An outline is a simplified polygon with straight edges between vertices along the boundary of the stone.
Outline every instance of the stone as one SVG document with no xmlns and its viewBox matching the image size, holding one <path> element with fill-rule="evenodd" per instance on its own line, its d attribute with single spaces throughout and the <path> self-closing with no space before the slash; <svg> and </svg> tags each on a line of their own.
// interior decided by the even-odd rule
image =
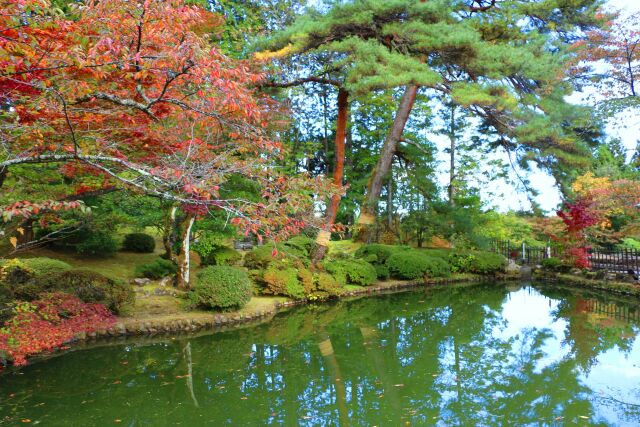
<svg viewBox="0 0 640 427">
<path fill-rule="evenodd" d="M 133 284 L 137 285 L 138 286 L 143 286 L 147 285 L 151 283 L 151 280 L 147 278 L 136 278 L 132 280 Z"/>
</svg>

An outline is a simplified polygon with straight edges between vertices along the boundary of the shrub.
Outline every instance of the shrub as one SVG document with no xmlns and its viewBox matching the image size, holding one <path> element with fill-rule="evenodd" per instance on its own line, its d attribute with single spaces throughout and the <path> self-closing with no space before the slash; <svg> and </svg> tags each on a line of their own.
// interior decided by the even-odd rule
<svg viewBox="0 0 640 427">
<path fill-rule="evenodd" d="M 377 278 L 376 269 L 369 263 L 360 259 L 352 259 L 350 260 L 337 260 L 326 263 L 325 269 L 333 275 L 338 282 L 342 285 L 351 284 L 361 286 L 367 286 L 375 282 Z"/>
<path fill-rule="evenodd" d="M 62 293 L 45 294 L 33 303 L 22 303 L 18 306 L 12 319 L 0 331 L 0 354 L 12 361 L 16 365 L 25 365 L 29 356 L 58 348 L 74 338 L 79 334 L 84 334 L 110 328 L 115 322 L 113 315 L 103 306 L 96 304 L 88 304 L 81 301 L 76 297 Z"/>
<path fill-rule="evenodd" d="M 441 258 L 433 257 L 417 251 L 403 251 L 394 254 L 389 257 L 386 262 L 392 277 L 399 279 L 404 279 L 408 280 L 417 279 L 425 276 L 432 277 L 447 277 L 450 273 L 451 269 L 448 263 Z"/>
<path fill-rule="evenodd" d="M 72 266 L 65 262 L 55 259 L 43 257 L 33 258 L 23 259 L 22 262 L 32 270 L 33 274 L 37 277 L 54 275 L 72 269 Z"/>
<path fill-rule="evenodd" d="M 113 312 L 117 313 L 121 311 L 124 306 L 131 304 L 135 301 L 135 294 L 131 285 L 123 281 L 110 278 L 94 271 L 82 269 L 72 269 L 50 277 L 40 279 L 36 282 L 31 282 L 33 285 L 32 294 L 27 297 L 33 299 L 43 292 L 64 292 L 74 295 L 85 302 L 92 303 L 98 303 L 103 305 Z"/>
<path fill-rule="evenodd" d="M 145 277 L 151 279 L 159 279 L 176 274 L 177 268 L 175 264 L 171 261 L 159 258 L 150 263 L 144 264 L 137 266 L 135 270 L 136 276 L 141 277 Z"/>
<path fill-rule="evenodd" d="M 476 260 L 476 255 L 470 252 L 466 251 L 451 251 L 446 259 L 451 266 L 453 272 L 471 272 L 472 267 Z"/>
<path fill-rule="evenodd" d="M 490 252 L 484 252 L 478 251 L 473 253 L 473 258 L 466 272 L 477 274 L 494 274 L 503 271 L 507 263 L 506 258 L 502 255 Z"/>
<path fill-rule="evenodd" d="M 357 258 L 362 259 L 373 264 L 384 264 L 389 257 L 393 254 L 401 250 L 406 250 L 406 247 L 395 246 L 379 244 L 371 244 L 362 246 L 355 252 L 354 256 Z"/>
<path fill-rule="evenodd" d="M 278 253 L 275 257 L 273 254 L 273 246 L 266 245 L 262 246 L 254 247 L 250 252 L 245 255 L 244 262 L 244 266 L 250 269 L 266 269 L 273 260 L 282 259 L 281 245 L 277 245 Z"/>
<path fill-rule="evenodd" d="M 196 242 L 193 244 L 192 249 L 204 260 L 208 259 L 212 253 L 227 246 L 228 237 L 220 233 L 211 231 L 203 231 L 198 237 Z"/>
<path fill-rule="evenodd" d="M 34 278 L 34 273 L 32 269 L 21 260 L 17 259 L 10 259 L 3 263 L 0 269 L 0 282 L 1 282 L 10 289 L 12 289 L 19 285 L 24 284 Z"/>
<path fill-rule="evenodd" d="M 11 304 L 13 300 L 13 295 L 11 291 L 8 286 L 3 285 L 3 283 L 0 283 L 0 324 L 3 324 L 5 320 L 9 318 L 11 314 Z"/>
<path fill-rule="evenodd" d="M 541 264 L 543 268 L 548 270 L 555 271 L 562 269 L 563 265 L 563 263 L 561 259 L 554 257 L 549 257 L 551 258 L 542 259 Z"/>
<path fill-rule="evenodd" d="M 237 251 L 233 249 L 226 247 L 222 247 L 210 253 L 208 256 L 203 258 L 202 261 L 203 265 L 234 265 L 242 259 L 242 255 Z"/>
<path fill-rule="evenodd" d="M 127 251 L 135 252 L 140 253 L 153 253 L 155 249 L 156 243 L 154 238 L 150 235 L 143 233 L 132 233 L 126 235 L 123 241 L 123 249 Z"/>
<path fill-rule="evenodd" d="M 380 280 L 386 280 L 390 278 L 390 272 L 388 266 L 385 264 L 375 264 L 374 267 L 376 271 L 377 278 Z"/>
<path fill-rule="evenodd" d="M 297 256 L 304 257 L 309 257 L 315 248 L 316 246 L 315 239 L 303 235 L 299 235 L 290 239 L 284 243 L 285 251 Z"/>
<path fill-rule="evenodd" d="M 309 299 L 325 299 L 330 297 L 339 295 L 342 291 L 340 285 L 333 276 L 327 273 L 321 272 L 314 276 L 314 280 L 315 288 L 314 292 L 310 295 Z"/>
<path fill-rule="evenodd" d="M 205 308 L 228 310 L 237 309 L 242 307 L 250 301 L 252 293 L 252 284 L 245 270 L 228 266 L 210 266 L 200 271 L 197 275 L 197 281 L 194 289 L 189 295 L 190 300 L 196 305 Z"/>
<path fill-rule="evenodd" d="M 82 241 L 76 245 L 76 251 L 79 255 L 94 257 L 106 257 L 114 255 L 118 249 L 118 245 L 116 241 L 109 232 L 103 231 L 89 231 L 84 237 Z"/>
<path fill-rule="evenodd" d="M 289 264 L 281 262 L 273 262 L 264 273 L 263 278 L 269 292 L 275 295 L 280 295 L 290 297 L 296 299 L 304 299 L 306 294 L 303 282 L 299 279 L 299 269 Z"/>
</svg>

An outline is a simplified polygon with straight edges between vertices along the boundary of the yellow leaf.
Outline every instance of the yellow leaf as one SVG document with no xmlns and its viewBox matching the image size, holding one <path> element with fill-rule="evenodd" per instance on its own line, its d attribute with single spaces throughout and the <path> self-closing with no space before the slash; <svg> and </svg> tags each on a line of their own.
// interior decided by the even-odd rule
<svg viewBox="0 0 640 427">
<path fill-rule="evenodd" d="M 24 235 L 24 228 L 20 227 L 21 228 L 17 228 L 17 231 L 22 235 Z"/>
<path fill-rule="evenodd" d="M 15 237 L 11 237 L 9 240 L 13 247 L 16 248 L 17 246 L 17 238 Z"/>
</svg>

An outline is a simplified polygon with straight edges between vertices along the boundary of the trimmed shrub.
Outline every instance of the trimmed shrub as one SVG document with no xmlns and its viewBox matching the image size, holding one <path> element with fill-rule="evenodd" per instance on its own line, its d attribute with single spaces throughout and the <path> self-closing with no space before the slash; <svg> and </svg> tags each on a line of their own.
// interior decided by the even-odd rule
<svg viewBox="0 0 640 427">
<path fill-rule="evenodd" d="M 471 262 L 466 272 L 477 274 L 494 274 L 503 271 L 507 264 L 507 259 L 502 255 L 490 252 L 479 252 L 473 252 L 474 259 Z"/>
<path fill-rule="evenodd" d="M 558 271 L 562 269 L 563 267 L 563 263 L 561 259 L 554 257 L 549 257 L 551 258 L 542 259 L 541 264 L 543 268 L 552 271 Z"/>
<path fill-rule="evenodd" d="M 273 262 L 264 273 L 263 279 L 269 292 L 275 295 L 280 295 L 290 297 L 296 299 L 304 299 L 306 295 L 304 284 L 299 277 L 299 269 L 291 265 L 280 262 Z"/>
<path fill-rule="evenodd" d="M 171 261 L 159 258 L 150 263 L 144 264 L 137 266 L 135 270 L 136 276 L 141 277 L 152 279 L 159 279 L 176 274 L 177 270 L 177 266 Z"/>
<path fill-rule="evenodd" d="M 327 273 L 321 272 L 314 276 L 315 290 L 309 299 L 325 299 L 330 297 L 339 295 L 342 291 L 340 285 L 333 276 Z"/>
<path fill-rule="evenodd" d="M 132 233 L 126 235 L 123 241 L 123 250 L 132 252 L 141 253 L 153 253 L 155 249 L 156 245 L 155 239 L 150 235 L 143 233 Z"/>
<path fill-rule="evenodd" d="M 212 252 L 206 257 L 202 259 L 202 265 L 235 265 L 242 259 L 242 255 L 237 251 L 233 249 L 226 247 L 222 247 Z"/>
<path fill-rule="evenodd" d="M 37 288 L 39 294 L 45 292 L 55 292 L 59 291 L 68 293 L 74 295 L 85 302 L 98 303 L 103 305 L 113 312 L 118 313 L 125 305 L 132 304 L 135 300 L 135 295 L 132 286 L 123 281 L 110 278 L 94 271 L 82 269 L 73 269 L 58 274 L 45 279 L 41 279 L 34 283 L 34 288 Z M 35 295 L 31 295 L 30 299 L 35 299 Z"/>
<path fill-rule="evenodd" d="M 272 255 L 273 247 L 269 245 L 254 247 L 250 252 L 245 255 L 244 262 L 244 266 L 250 269 L 259 269 L 257 270 L 266 269 L 270 263 L 277 259 L 281 258 L 280 253 L 275 257 Z"/>
<path fill-rule="evenodd" d="M 374 267 L 376 271 L 377 278 L 380 280 L 388 280 L 390 277 L 390 272 L 388 266 L 385 264 L 375 264 Z"/>
<path fill-rule="evenodd" d="M 38 257 L 36 258 L 30 258 L 21 260 L 23 263 L 32 270 L 34 276 L 38 277 L 43 276 L 48 276 L 61 273 L 72 269 L 72 266 L 65 262 L 55 259 L 44 257 Z"/>
<path fill-rule="evenodd" d="M 197 275 L 197 280 L 194 291 L 190 292 L 189 297 L 193 304 L 205 308 L 227 310 L 239 309 L 244 306 L 250 301 L 252 294 L 252 284 L 245 270 L 238 268 L 227 266 L 211 266 L 203 269 Z"/>
<path fill-rule="evenodd" d="M 370 244 L 361 246 L 354 254 L 355 257 L 361 259 L 373 264 L 384 264 L 391 255 L 399 251 L 408 249 L 405 247 L 380 244 Z"/>
<path fill-rule="evenodd" d="M 104 231 L 89 231 L 81 242 L 77 244 L 75 248 L 77 253 L 84 256 L 95 257 L 108 257 L 114 255 L 118 249 L 118 244 L 111 234 L 111 233 Z"/>
<path fill-rule="evenodd" d="M 211 231 L 204 231 L 198 235 L 197 241 L 193 244 L 192 249 L 199 254 L 202 260 L 208 259 L 212 253 L 227 246 L 228 237 L 220 233 Z"/>
<path fill-rule="evenodd" d="M 302 235 L 298 235 L 290 239 L 284 243 L 285 251 L 297 256 L 304 257 L 309 257 L 315 248 L 316 246 L 315 239 Z"/>
<path fill-rule="evenodd" d="M 342 285 L 351 284 L 361 286 L 367 286 L 373 284 L 377 278 L 377 273 L 375 268 L 369 263 L 360 259 L 352 259 L 350 260 L 337 260 L 326 263 L 325 266 L 326 270 L 333 275 L 338 282 Z"/>
<path fill-rule="evenodd" d="M 451 268 L 447 262 L 440 258 L 434 257 L 415 251 L 402 251 L 392 255 L 387 259 L 386 264 L 392 277 L 399 279 L 411 280 L 420 278 L 425 276 L 432 277 L 446 277 L 450 275 Z"/>
<path fill-rule="evenodd" d="M 5 261 L 0 269 L 0 280 L 4 285 L 13 290 L 14 287 L 24 284 L 33 279 L 35 275 L 33 270 L 25 263 L 21 260 L 17 259 L 12 259 Z"/>
</svg>

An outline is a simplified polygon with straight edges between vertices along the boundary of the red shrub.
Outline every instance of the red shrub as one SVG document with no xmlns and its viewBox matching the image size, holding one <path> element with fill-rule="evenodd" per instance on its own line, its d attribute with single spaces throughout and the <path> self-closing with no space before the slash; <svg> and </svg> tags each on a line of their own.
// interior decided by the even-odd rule
<svg viewBox="0 0 640 427">
<path fill-rule="evenodd" d="M 12 361 L 14 365 L 25 365 L 28 357 L 40 353 L 57 349 L 71 341 L 80 334 L 94 332 L 98 330 L 110 328 L 116 320 L 107 308 L 102 305 L 85 303 L 74 296 L 62 293 L 42 294 L 40 299 L 29 303 L 19 303 L 14 310 L 15 314 L 0 330 L 0 356 Z"/>
</svg>

